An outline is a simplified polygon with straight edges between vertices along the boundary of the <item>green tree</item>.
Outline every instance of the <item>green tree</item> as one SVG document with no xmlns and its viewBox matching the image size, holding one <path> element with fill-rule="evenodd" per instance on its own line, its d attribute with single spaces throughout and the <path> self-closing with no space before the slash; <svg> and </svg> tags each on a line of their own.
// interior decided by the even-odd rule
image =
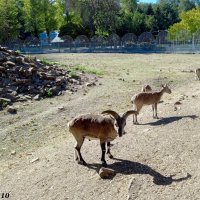
<svg viewBox="0 0 200 200">
<path fill-rule="evenodd" d="M 25 22 L 25 30 L 32 33 L 36 36 L 38 36 L 40 32 L 47 31 L 48 34 L 51 31 L 59 29 L 62 24 L 63 24 L 64 20 L 64 15 L 63 17 L 64 11 L 64 2 L 61 0 L 24 0 L 23 14 L 23 18 Z"/>
<path fill-rule="evenodd" d="M 32 33 L 36 36 L 38 36 L 40 32 L 46 31 L 45 30 L 45 19 L 43 13 L 44 7 L 43 9 L 42 1 L 40 0 L 24 0 L 23 14 L 23 18 L 25 22 L 24 27 L 25 25 L 25 30 Z"/>
<path fill-rule="evenodd" d="M 182 12 L 181 16 L 181 21 L 178 23 L 173 24 L 169 29 L 170 37 L 171 39 L 175 38 L 178 33 L 186 30 L 187 31 L 192 34 L 199 31 L 200 29 L 200 8 L 196 8 L 191 10 L 190 10 L 186 12 Z"/>
<path fill-rule="evenodd" d="M 178 8 L 179 9 L 179 13 L 183 12 L 184 11 L 188 11 L 196 7 L 196 1 L 194 0 L 180 0 Z"/>
<path fill-rule="evenodd" d="M 177 10 L 178 8 L 176 3 L 171 4 L 170 1 L 171 0 L 165 1 L 167 0 L 163 1 L 165 0 L 162 1 L 154 7 L 154 15 L 155 19 L 154 30 L 164 30 L 168 29 L 171 25 L 179 21 L 178 10 Z"/>
<path fill-rule="evenodd" d="M 134 13 L 132 12 L 136 11 L 137 7 L 138 7 L 137 0 L 120 0 L 121 5 L 122 9 L 125 13 Z"/>
<path fill-rule="evenodd" d="M 65 35 L 69 35 L 74 38 L 75 38 L 79 35 L 83 34 L 89 36 L 87 32 L 87 35 L 84 31 L 84 28 L 82 24 L 82 20 L 81 20 L 80 16 L 73 12 L 69 12 L 69 14 L 68 12 L 65 18 L 65 22 L 64 23 L 60 28 L 59 36 L 61 37 Z"/>
<path fill-rule="evenodd" d="M 138 12 L 136 11 L 133 16 L 132 19 L 132 32 L 136 34 L 136 35 L 140 35 L 142 33 L 146 31 L 150 31 L 149 30 L 147 26 L 147 16 L 143 13 Z"/>
<path fill-rule="evenodd" d="M 114 0 L 101 1 L 97 0 L 77 0 L 76 3 L 71 2 L 71 10 L 72 10 L 78 14 L 82 20 L 82 26 L 85 28 L 89 27 L 92 36 L 95 33 L 99 35 L 106 35 L 116 30 L 117 24 L 118 22 L 119 4 Z"/>
<path fill-rule="evenodd" d="M 17 37 L 19 33 L 19 27 L 20 27 L 19 23 L 17 19 L 18 12 L 17 11 L 16 4 L 15 0 L 8 0 L 10 1 L 4 0 L 0 0 L 0 41 L 4 41 L 11 38 L 17 38 Z"/>
</svg>

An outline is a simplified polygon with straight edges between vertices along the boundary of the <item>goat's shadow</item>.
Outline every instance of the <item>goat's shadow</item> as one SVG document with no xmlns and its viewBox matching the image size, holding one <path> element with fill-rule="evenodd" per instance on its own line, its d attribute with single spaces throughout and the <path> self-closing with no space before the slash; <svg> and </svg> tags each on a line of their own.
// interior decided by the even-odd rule
<svg viewBox="0 0 200 200">
<path fill-rule="evenodd" d="M 196 115 L 188 115 L 186 116 L 176 116 L 163 118 L 157 119 L 159 120 L 155 122 L 151 122 L 142 124 L 139 125 L 149 125 L 153 126 L 166 125 L 172 123 L 176 121 L 178 121 L 184 118 L 189 118 L 194 120 L 195 119 L 199 117 Z"/>
<path fill-rule="evenodd" d="M 192 177 L 191 176 L 188 172 L 187 176 L 180 178 L 172 178 L 176 175 L 165 176 L 156 171 L 147 165 L 136 162 L 132 162 L 132 161 L 114 158 L 112 158 L 118 162 L 116 162 L 114 163 L 109 165 L 108 168 L 113 169 L 116 173 L 120 173 L 125 175 L 136 174 L 147 174 L 153 177 L 153 183 L 157 185 L 169 185 L 173 183 L 174 182 L 180 182 L 188 179 Z M 98 174 L 98 172 L 101 167 L 101 165 L 99 164 L 88 164 L 87 167 L 91 169 L 96 170 Z M 112 179 L 114 176 L 111 177 L 111 178 Z"/>
</svg>

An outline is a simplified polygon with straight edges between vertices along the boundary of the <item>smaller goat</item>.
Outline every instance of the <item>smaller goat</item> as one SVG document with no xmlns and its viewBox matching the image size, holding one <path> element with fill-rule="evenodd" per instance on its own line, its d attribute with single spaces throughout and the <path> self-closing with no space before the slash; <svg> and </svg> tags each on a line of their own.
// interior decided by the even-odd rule
<svg viewBox="0 0 200 200">
<path fill-rule="evenodd" d="M 137 113 L 136 111 L 132 110 L 130 110 L 126 112 L 121 116 L 117 113 L 115 111 L 109 110 L 105 110 L 107 111 L 102 112 L 102 114 L 88 114 L 80 115 L 71 120 L 68 124 L 69 130 L 73 135 L 77 143 L 76 142 L 75 151 L 75 160 L 76 160 L 81 164 L 86 165 L 86 163 L 82 157 L 80 150 L 85 138 L 92 139 L 99 139 L 101 147 L 102 153 L 101 161 L 103 166 L 107 165 L 105 158 L 106 146 L 107 143 L 107 154 L 109 154 L 109 157 L 112 158 L 112 156 L 110 152 L 110 141 L 114 140 L 117 136 L 117 132 L 120 138 L 124 133 L 125 135 L 124 128 L 126 124 L 126 120 L 129 115 Z M 118 128 L 118 133 L 115 129 L 115 119 L 116 121 L 116 125 Z M 109 116 L 103 115 L 104 114 L 109 114 Z"/>
<path fill-rule="evenodd" d="M 162 89 L 160 91 L 150 92 L 143 92 L 136 95 L 131 98 L 131 101 L 135 106 L 137 112 L 133 115 L 133 123 L 138 124 L 137 117 L 137 116 L 144 105 L 152 105 L 153 111 L 153 118 L 158 118 L 157 113 L 157 105 L 159 102 L 161 98 L 164 93 L 171 93 L 171 89 L 166 85 L 162 85 Z M 135 115 L 135 119 L 134 121 L 134 117 Z"/>
<path fill-rule="evenodd" d="M 196 80 L 200 80 L 200 68 L 199 68 L 195 70 Z"/>
<path fill-rule="evenodd" d="M 151 92 L 152 90 L 152 89 L 150 85 L 144 85 L 142 88 L 141 92 Z"/>
</svg>

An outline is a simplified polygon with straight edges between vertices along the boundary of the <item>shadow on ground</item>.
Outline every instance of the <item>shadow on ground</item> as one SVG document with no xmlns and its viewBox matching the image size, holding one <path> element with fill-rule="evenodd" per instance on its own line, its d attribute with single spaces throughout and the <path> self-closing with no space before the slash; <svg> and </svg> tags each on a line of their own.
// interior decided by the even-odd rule
<svg viewBox="0 0 200 200">
<path fill-rule="evenodd" d="M 120 173 L 125 175 L 136 174 L 145 174 L 149 175 L 153 177 L 153 183 L 157 185 L 169 185 L 173 183 L 174 182 L 180 182 L 188 179 L 192 177 L 191 176 L 188 172 L 187 176 L 180 178 L 172 178 L 176 175 L 165 176 L 156 171 L 147 165 L 142 164 L 137 162 L 132 162 L 132 161 L 114 158 L 113 159 L 117 161 L 116 162 L 108 166 L 108 168 L 115 170 L 116 173 Z M 96 170 L 98 174 L 98 172 L 101 167 L 101 165 L 99 164 L 88 164 L 87 167 L 91 169 Z M 111 178 L 112 179 L 114 176 L 111 177 Z"/>
<path fill-rule="evenodd" d="M 166 125 L 172 123 L 176 121 L 178 121 L 184 118 L 189 118 L 194 120 L 195 119 L 199 117 L 195 115 L 189 115 L 187 116 L 176 116 L 164 118 L 162 118 L 155 122 L 151 122 L 143 124 L 139 124 L 142 125 L 149 125 L 153 126 Z"/>
</svg>

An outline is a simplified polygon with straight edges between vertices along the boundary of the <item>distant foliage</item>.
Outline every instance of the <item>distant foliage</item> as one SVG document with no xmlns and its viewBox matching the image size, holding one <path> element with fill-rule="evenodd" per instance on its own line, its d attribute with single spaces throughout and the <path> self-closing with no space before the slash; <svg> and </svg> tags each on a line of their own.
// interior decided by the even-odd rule
<svg viewBox="0 0 200 200">
<path fill-rule="evenodd" d="M 191 36 L 191 34 L 195 33 L 200 31 L 200 8 L 194 8 L 194 9 L 184 12 L 182 12 L 180 16 L 181 20 L 179 23 L 176 23 L 172 25 L 169 29 L 170 37 L 171 39 L 175 39 L 176 37 L 181 35 L 181 34 L 185 36 L 186 37 L 185 39 L 190 36 Z M 184 33 L 184 34 L 181 33 L 185 32 Z M 187 33 L 187 34 L 185 33 L 186 31 Z"/>
<path fill-rule="evenodd" d="M 0 0 L 0 42 L 3 42 L 9 39 L 19 38 L 24 40 L 27 36 L 33 36 L 38 37 L 40 33 L 46 31 L 47 35 L 52 31 L 57 30 L 60 32 L 60 36 L 69 35 L 74 39 L 79 35 L 84 35 L 90 38 L 94 36 L 99 36 L 106 37 L 111 34 L 115 33 L 121 37 L 128 33 L 132 33 L 138 36 L 145 32 L 154 32 L 160 30 L 168 30 L 170 26 L 170 33 L 173 38 L 177 31 L 183 28 L 187 28 L 191 33 L 197 31 L 199 24 L 198 19 L 199 13 L 200 0 L 159 0 L 157 4 L 141 3 L 137 0 Z"/>
<path fill-rule="evenodd" d="M 16 7 L 15 4 L 16 3 L 15 0 L 0 0 L 0 41 L 5 41 L 11 38 L 17 38 L 19 34 L 19 30 L 20 26 L 18 19 L 17 21 L 18 12 Z"/>
</svg>

